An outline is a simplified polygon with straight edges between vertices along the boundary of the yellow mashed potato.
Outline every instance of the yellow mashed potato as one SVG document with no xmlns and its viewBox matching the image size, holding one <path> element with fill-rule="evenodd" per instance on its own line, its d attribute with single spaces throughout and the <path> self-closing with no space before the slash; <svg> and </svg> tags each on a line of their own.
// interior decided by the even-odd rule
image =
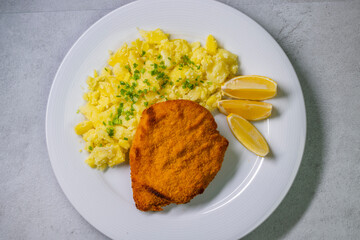
<svg viewBox="0 0 360 240">
<path fill-rule="evenodd" d="M 102 69 L 99 74 L 95 71 L 93 77 L 88 77 L 87 82 L 89 90 L 83 96 L 87 103 L 78 110 L 88 119 L 75 127 L 75 132 L 83 137 L 86 143 L 85 148 L 90 154 L 85 162 L 91 167 L 103 170 L 108 167 L 112 167 L 126 160 L 130 146 L 143 110 L 155 103 L 175 99 L 186 99 L 194 101 L 212 111 L 216 106 L 216 102 L 221 98 L 220 88 L 223 83 L 237 73 L 238 67 L 237 56 L 224 49 L 218 47 L 217 43 L 212 34 L 208 36 L 205 47 L 201 46 L 200 42 L 190 43 L 183 39 L 169 39 L 169 35 L 159 29 L 152 31 L 139 30 L 143 40 L 137 39 L 129 45 L 125 43 L 120 49 L 110 55 L 107 66 Z"/>
</svg>

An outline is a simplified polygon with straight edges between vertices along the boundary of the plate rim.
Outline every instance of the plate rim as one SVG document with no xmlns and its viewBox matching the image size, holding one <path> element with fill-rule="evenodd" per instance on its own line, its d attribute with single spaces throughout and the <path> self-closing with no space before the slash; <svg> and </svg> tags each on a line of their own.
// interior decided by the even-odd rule
<svg viewBox="0 0 360 240">
<path fill-rule="evenodd" d="M 288 61 L 289 64 L 296 78 L 299 91 L 299 105 L 302 119 L 300 122 L 303 129 L 303 137 L 300 141 L 299 151 L 296 157 L 296 163 L 293 169 L 291 176 L 288 181 L 281 194 L 268 210 L 263 215 L 258 222 L 254 223 L 252 227 L 249 227 L 248 231 L 244 233 L 239 232 L 233 237 L 242 238 L 246 236 L 252 232 L 264 222 L 280 205 L 288 193 L 295 180 L 301 164 L 304 153 L 307 134 L 307 128 L 306 107 L 302 88 L 297 74 L 288 56 L 279 44 L 265 28 L 254 20 L 239 10 L 224 3 L 213 0 L 197 0 L 197 2 L 217 4 L 229 11 L 231 11 L 241 15 L 257 25 L 264 31 Z M 50 151 L 51 147 L 49 143 L 49 111 L 51 102 L 54 95 L 55 86 L 59 81 L 58 77 L 65 63 L 73 50 L 82 39 L 98 24 L 103 21 L 103 19 L 108 17 L 121 9 L 132 5 L 141 4 L 144 2 L 150 2 L 148 0 L 138 0 L 122 5 L 114 9 L 97 20 L 81 34 L 69 49 L 60 64 L 53 79 L 47 101 L 45 119 L 45 129 L 46 143 L 48 154 L 52 169 L 55 175 L 57 181 L 61 189 L 68 200 L 82 218 L 86 221 L 93 227 L 106 236 L 111 238 L 111 236 L 101 230 L 87 219 L 86 219 L 66 193 L 59 176 L 54 167 L 54 166 Z M 186 2 L 189 0 L 174 0 L 177 2 Z M 156 2 L 156 0 L 150 0 L 151 1 Z"/>
</svg>

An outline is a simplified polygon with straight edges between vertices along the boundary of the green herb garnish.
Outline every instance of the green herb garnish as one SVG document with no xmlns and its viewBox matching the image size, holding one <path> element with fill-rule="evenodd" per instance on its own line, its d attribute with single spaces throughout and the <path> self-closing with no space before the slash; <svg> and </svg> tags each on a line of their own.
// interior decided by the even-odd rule
<svg viewBox="0 0 360 240">
<path fill-rule="evenodd" d="M 109 136 L 112 137 L 113 137 L 114 133 L 114 128 L 112 127 L 108 127 L 106 130 Z"/>
<path fill-rule="evenodd" d="M 126 65 L 125 67 L 131 74 L 131 69 L 129 65 Z"/>
<path fill-rule="evenodd" d="M 145 79 L 143 82 L 146 84 L 148 85 L 146 86 L 150 86 L 151 85 L 148 80 L 149 79 Z"/>
</svg>

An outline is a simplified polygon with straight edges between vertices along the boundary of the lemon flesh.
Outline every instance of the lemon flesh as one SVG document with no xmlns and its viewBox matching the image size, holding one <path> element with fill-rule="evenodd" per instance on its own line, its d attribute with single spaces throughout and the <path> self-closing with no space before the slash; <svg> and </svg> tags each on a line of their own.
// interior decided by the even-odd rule
<svg viewBox="0 0 360 240">
<path fill-rule="evenodd" d="M 222 88 L 222 92 L 227 96 L 234 98 L 240 99 L 257 100 L 262 100 L 269 99 L 277 95 L 277 83 L 273 80 L 267 77 L 254 75 L 249 75 L 247 76 L 241 76 L 235 77 L 223 84 Z"/>
<path fill-rule="evenodd" d="M 241 116 L 247 120 L 252 121 L 260 120 L 268 118 L 271 114 L 272 110 L 272 104 L 264 102 L 245 100 L 222 100 L 218 101 L 218 108 L 220 112 L 226 115 L 233 113 Z"/>
<path fill-rule="evenodd" d="M 269 153 L 269 147 L 265 139 L 261 134 L 256 128 L 256 127 L 242 117 L 234 114 L 227 115 L 227 120 L 230 128 L 232 132 L 242 145 L 252 152 L 259 156 L 264 157 Z"/>
</svg>

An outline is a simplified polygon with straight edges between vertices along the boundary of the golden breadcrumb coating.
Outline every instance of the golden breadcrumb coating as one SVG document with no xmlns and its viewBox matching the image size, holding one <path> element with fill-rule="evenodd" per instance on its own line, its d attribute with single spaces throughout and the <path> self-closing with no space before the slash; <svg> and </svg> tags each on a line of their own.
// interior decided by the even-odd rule
<svg viewBox="0 0 360 240">
<path fill-rule="evenodd" d="M 130 161 L 133 196 L 136 206 L 139 210 L 146 211 L 161 211 L 163 206 L 173 203 L 180 204 L 189 202 L 195 196 L 202 193 L 215 176 L 221 167 L 228 142 L 217 130 L 217 125 L 212 115 L 207 109 L 196 103 L 188 100 L 173 100 L 155 104 L 143 111 L 132 145 L 130 152 Z"/>
</svg>

